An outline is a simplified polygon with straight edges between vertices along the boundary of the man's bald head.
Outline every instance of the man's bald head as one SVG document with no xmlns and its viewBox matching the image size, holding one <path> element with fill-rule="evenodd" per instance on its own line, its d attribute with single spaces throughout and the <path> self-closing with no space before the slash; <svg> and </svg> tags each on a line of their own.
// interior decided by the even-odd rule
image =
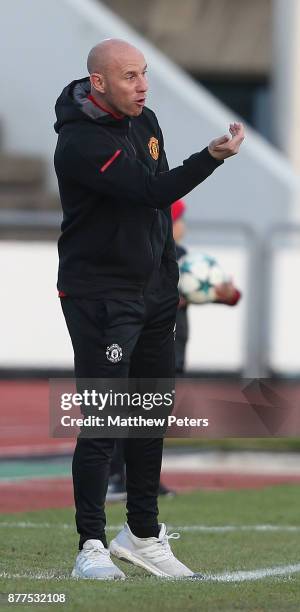
<svg viewBox="0 0 300 612">
<path fill-rule="evenodd" d="M 97 103 L 104 109 L 119 115 L 136 116 L 140 115 L 144 107 L 148 86 L 146 72 L 147 67 L 144 55 L 135 47 L 126 41 L 119 39 L 106 39 L 92 48 L 88 56 L 87 65 L 90 74 L 91 92 Z"/>
<path fill-rule="evenodd" d="M 142 56 L 142 53 L 135 47 L 126 41 L 119 39 L 106 39 L 96 45 L 90 50 L 87 60 L 87 67 L 89 74 L 96 73 L 104 73 L 110 66 L 110 65 L 120 61 L 123 56 L 135 54 Z"/>
</svg>

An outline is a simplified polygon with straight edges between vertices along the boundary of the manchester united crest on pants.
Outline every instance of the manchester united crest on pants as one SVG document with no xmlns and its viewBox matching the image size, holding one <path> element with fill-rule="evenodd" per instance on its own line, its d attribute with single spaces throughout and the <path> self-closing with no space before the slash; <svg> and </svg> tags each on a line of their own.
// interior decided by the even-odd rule
<svg viewBox="0 0 300 612">
<path fill-rule="evenodd" d="M 115 363 L 119 362 L 122 358 L 123 353 L 122 352 L 122 348 L 117 344 L 111 344 L 113 345 L 107 347 L 106 353 L 107 359 L 113 363 Z"/>
</svg>

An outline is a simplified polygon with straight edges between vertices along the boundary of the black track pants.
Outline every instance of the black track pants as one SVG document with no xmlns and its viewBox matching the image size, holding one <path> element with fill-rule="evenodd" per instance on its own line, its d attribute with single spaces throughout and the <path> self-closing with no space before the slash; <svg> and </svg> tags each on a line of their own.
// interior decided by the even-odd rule
<svg viewBox="0 0 300 612">
<path fill-rule="evenodd" d="M 177 288 L 165 274 L 152 279 L 143 295 L 130 299 L 121 297 L 94 299 L 63 297 L 61 302 L 74 350 L 75 374 L 76 378 L 175 378 L 174 333 L 178 296 Z M 114 446 L 114 439 L 93 438 L 91 439 L 79 437 L 73 457 L 73 478 L 77 529 L 80 536 L 80 548 L 86 539 L 101 539 L 106 546 L 105 529 L 105 498 L 108 484 L 109 468 Z M 158 517 L 157 496 L 160 476 L 163 442 L 162 438 L 129 438 L 124 440 L 124 452 L 126 467 L 127 493 L 127 518 L 129 526 L 138 537 L 148 537 L 158 535 Z M 122 349 L 122 359 L 115 364 L 107 359 L 107 347 L 117 343 Z"/>
</svg>

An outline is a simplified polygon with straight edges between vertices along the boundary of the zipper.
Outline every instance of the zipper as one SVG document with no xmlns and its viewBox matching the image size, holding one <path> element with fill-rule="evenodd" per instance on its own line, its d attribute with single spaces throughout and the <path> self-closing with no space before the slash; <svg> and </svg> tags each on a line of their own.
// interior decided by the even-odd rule
<svg viewBox="0 0 300 612">
<path fill-rule="evenodd" d="M 135 157 L 137 157 L 137 153 L 135 148 L 128 135 L 131 128 L 131 120 L 129 120 L 127 133 L 125 137 L 134 153 Z"/>
<path fill-rule="evenodd" d="M 128 136 L 126 135 L 125 137 L 134 153 L 135 157 L 137 157 L 137 153 L 135 148 L 133 144 L 130 140 Z"/>
<path fill-rule="evenodd" d="M 155 259 L 152 242 L 151 238 L 153 233 L 153 229 L 156 222 L 158 210 L 159 209 L 155 208 L 155 215 L 153 220 L 152 223 L 149 236 L 150 240 L 149 239 L 151 250 L 153 262 L 153 270 L 155 267 Z"/>
<path fill-rule="evenodd" d="M 154 254 L 152 241 L 151 238 L 153 233 L 153 229 L 157 218 L 158 210 L 156 207 L 154 210 L 155 211 L 155 215 L 152 222 L 151 227 L 149 234 L 149 241 L 152 258 L 153 263 L 153 267 L 152 272 L 154 271 L 155 267 L 155 258 Z M 129 144 L 129 145 L 135 156 L 137 159 L 137 153 L 136 149 L 134 145 L 127 134 L 125 138 Z M 131 123 L 130 121 L 129 125 L 129 129 L 130 129 Z M 143 288 L 143 293 L 145 289 L 145 285 Z"/>
<path fill-rule="evenodd" d="M 155 211 L 155 215 L 153 219 L 149 233 L 149 241 L 150 249 L 152 257 L 153 265 L 152 270 L 148 278 L 148 281 L 144 284 L 142 292 L 143 292 L 143 295 L 145 295 L 145 289 L 155 269 L 155 259 L 152 242 L 151 238 L 153 233 L 153 229 L 157 218 L 158 209 L 156 207 Z"/>
</svg>

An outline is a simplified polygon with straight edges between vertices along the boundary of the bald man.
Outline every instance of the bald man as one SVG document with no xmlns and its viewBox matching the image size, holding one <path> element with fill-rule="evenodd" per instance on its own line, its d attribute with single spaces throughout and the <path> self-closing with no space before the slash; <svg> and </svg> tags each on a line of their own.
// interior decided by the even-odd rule
<svg viewBox="0 0 300 612">
<path fill-rule="evenodd" d="M 204 180 L 227 158 L 236 154 L 244 137 L 243 125 L 236 123 L 230 126 L 230 134 L 216 139 L 200 152 L 195 153 L 176 168 L 169 170 L 164 149 L 163 135 L 155 115 L 145 104 L 148 87 L 146 61 L 141 51 L 125 41 L 109 39 L 95 46 L 89 53 L 87 64 L 89 77 L 74 81 L 64 89 L 56 104 L 58 140 L 55 155 L 55 164 L 63 211 L 62 232 L 59 241 L 59 261 L 58 288 L 63 311 L 74 349 L 76 379 L 173 379 L 175 373 L 174 350 L 174 329 L 178 299 L 178 272 L 169 205 L 187 194 Z M 77 530 L 80 535 L 79 551 L 72 575 L 77 578 L 124 579 L 124 574 L 112 561 L 110 555 L 129 561 L 157 576 L 183 578 L 193 577 L 195 573 L 175 558 L 170 547 L 165 525 L 158 523 L 157 497 L 161 466 L 162 438 L 130 438 L 123 441 L 127 476 L 127 523 L 107 549 L 104 509 L 110 462 L 114 444 L 114 439 L 79 435 L 73 460 L 73 475 Z"/>
</svg>

